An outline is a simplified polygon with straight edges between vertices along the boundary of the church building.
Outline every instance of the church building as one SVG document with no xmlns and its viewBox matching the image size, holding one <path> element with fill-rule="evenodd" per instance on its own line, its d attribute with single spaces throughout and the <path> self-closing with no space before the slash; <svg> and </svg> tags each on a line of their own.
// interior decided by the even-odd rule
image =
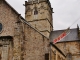
<svg viewBox="0 0 80 60">
<path fill-rule="evenodd" d="M 25 18 L 22 17 L 9 3 L 5 0 L 0 0 L 0 60 L 47 60 L 51 59 L 50 50 L 50 45 L 49 41 L 50 43 L 49 36 L 50 32 L 53 30 L 52 17 L 53 10 L 52 8 L 49 0 L 31 0 L 25 1 Z M 57 54 L 55 55 L 61 55 L 61 58 L 65 59 L 65 55 L 54 45 L 52 43 L 53 49 L 54 51 L 54 49 L 59 53 Z"/>
<path fill-rule="evenodd" d="M 65 30 L 57 31 L 53 31 L 53 17 L 52 19 L 53 7 L 52 9 L 51 4 L 49 0 L 31 0 L 25 1 L 25 5 L 24 3 L 25 9 L 25 18 L 22 17 L 21 14 L 20 14 L 5 0 L 0 0 L 0 60 L 79 60 L 80 58 L 80 45 L 79 41 L 80 39 L 78 37 L 80 36 L 79 32 L 79 28 L 75 29 L 71 29 L 71 32 L 69 36 L 68 34 L 68 37 L 62 41 L 59 42 L 55 44 L 52 43 L 52 40 L 56 38 L 59 34 L 63 32 Z"/>
</svg>

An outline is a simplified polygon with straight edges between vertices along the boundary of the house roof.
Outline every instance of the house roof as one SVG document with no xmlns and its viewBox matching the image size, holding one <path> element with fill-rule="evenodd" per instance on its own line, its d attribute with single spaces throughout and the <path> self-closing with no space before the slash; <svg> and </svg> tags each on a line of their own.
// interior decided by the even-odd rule
<svg viewBox="0 0 80 60">
<path fill-rule="evenodd" d="M 78 41 L 79 40 L 78 35 L 78 28 L 73 28 L 75 29 L 70 29 L 70 33 L 65 37 L 61 40 L 58 42 L 65 42 L 74 41 Z M 49 38 L 51 42 L 56 38 L 62 33 L 66 30 L 55 30 L 57 31 L 53 31 L 50 33 L 50 37 Z"/>
</svg>

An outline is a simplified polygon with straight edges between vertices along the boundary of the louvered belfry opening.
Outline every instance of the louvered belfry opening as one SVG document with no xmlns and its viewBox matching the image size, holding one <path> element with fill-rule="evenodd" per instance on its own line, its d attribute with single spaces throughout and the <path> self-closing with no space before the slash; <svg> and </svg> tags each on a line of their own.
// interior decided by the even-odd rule
<svg viewBox="0 0 80 60">
<path fill-rule="evenodd" d="M 37 15 L 38 14 L 37 7 L 35 7 L 34 14 L 35 15 Z"/>
</svg>

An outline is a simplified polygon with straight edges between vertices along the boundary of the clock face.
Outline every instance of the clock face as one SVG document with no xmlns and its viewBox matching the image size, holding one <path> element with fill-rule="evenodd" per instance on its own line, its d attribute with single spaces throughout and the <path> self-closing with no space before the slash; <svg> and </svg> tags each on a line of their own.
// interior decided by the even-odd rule
<svg viewBox="0 0 80 60">
<path fill-rule="evenodd" d="M 2 30 L 2 24 L 0 22 L 0 33 Z"/>
</svg>

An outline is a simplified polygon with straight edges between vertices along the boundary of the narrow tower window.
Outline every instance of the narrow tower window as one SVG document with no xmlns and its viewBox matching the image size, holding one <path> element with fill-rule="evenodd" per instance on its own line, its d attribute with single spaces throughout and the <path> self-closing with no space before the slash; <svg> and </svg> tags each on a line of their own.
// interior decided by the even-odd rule
<svg viewBox="0 0 80 60">
<path fill-rule="evenodd" d="M 37 7 L 35 7 L 34 10 L 34 15 L 37 15 L 38 14 Z"/>
</svg>

